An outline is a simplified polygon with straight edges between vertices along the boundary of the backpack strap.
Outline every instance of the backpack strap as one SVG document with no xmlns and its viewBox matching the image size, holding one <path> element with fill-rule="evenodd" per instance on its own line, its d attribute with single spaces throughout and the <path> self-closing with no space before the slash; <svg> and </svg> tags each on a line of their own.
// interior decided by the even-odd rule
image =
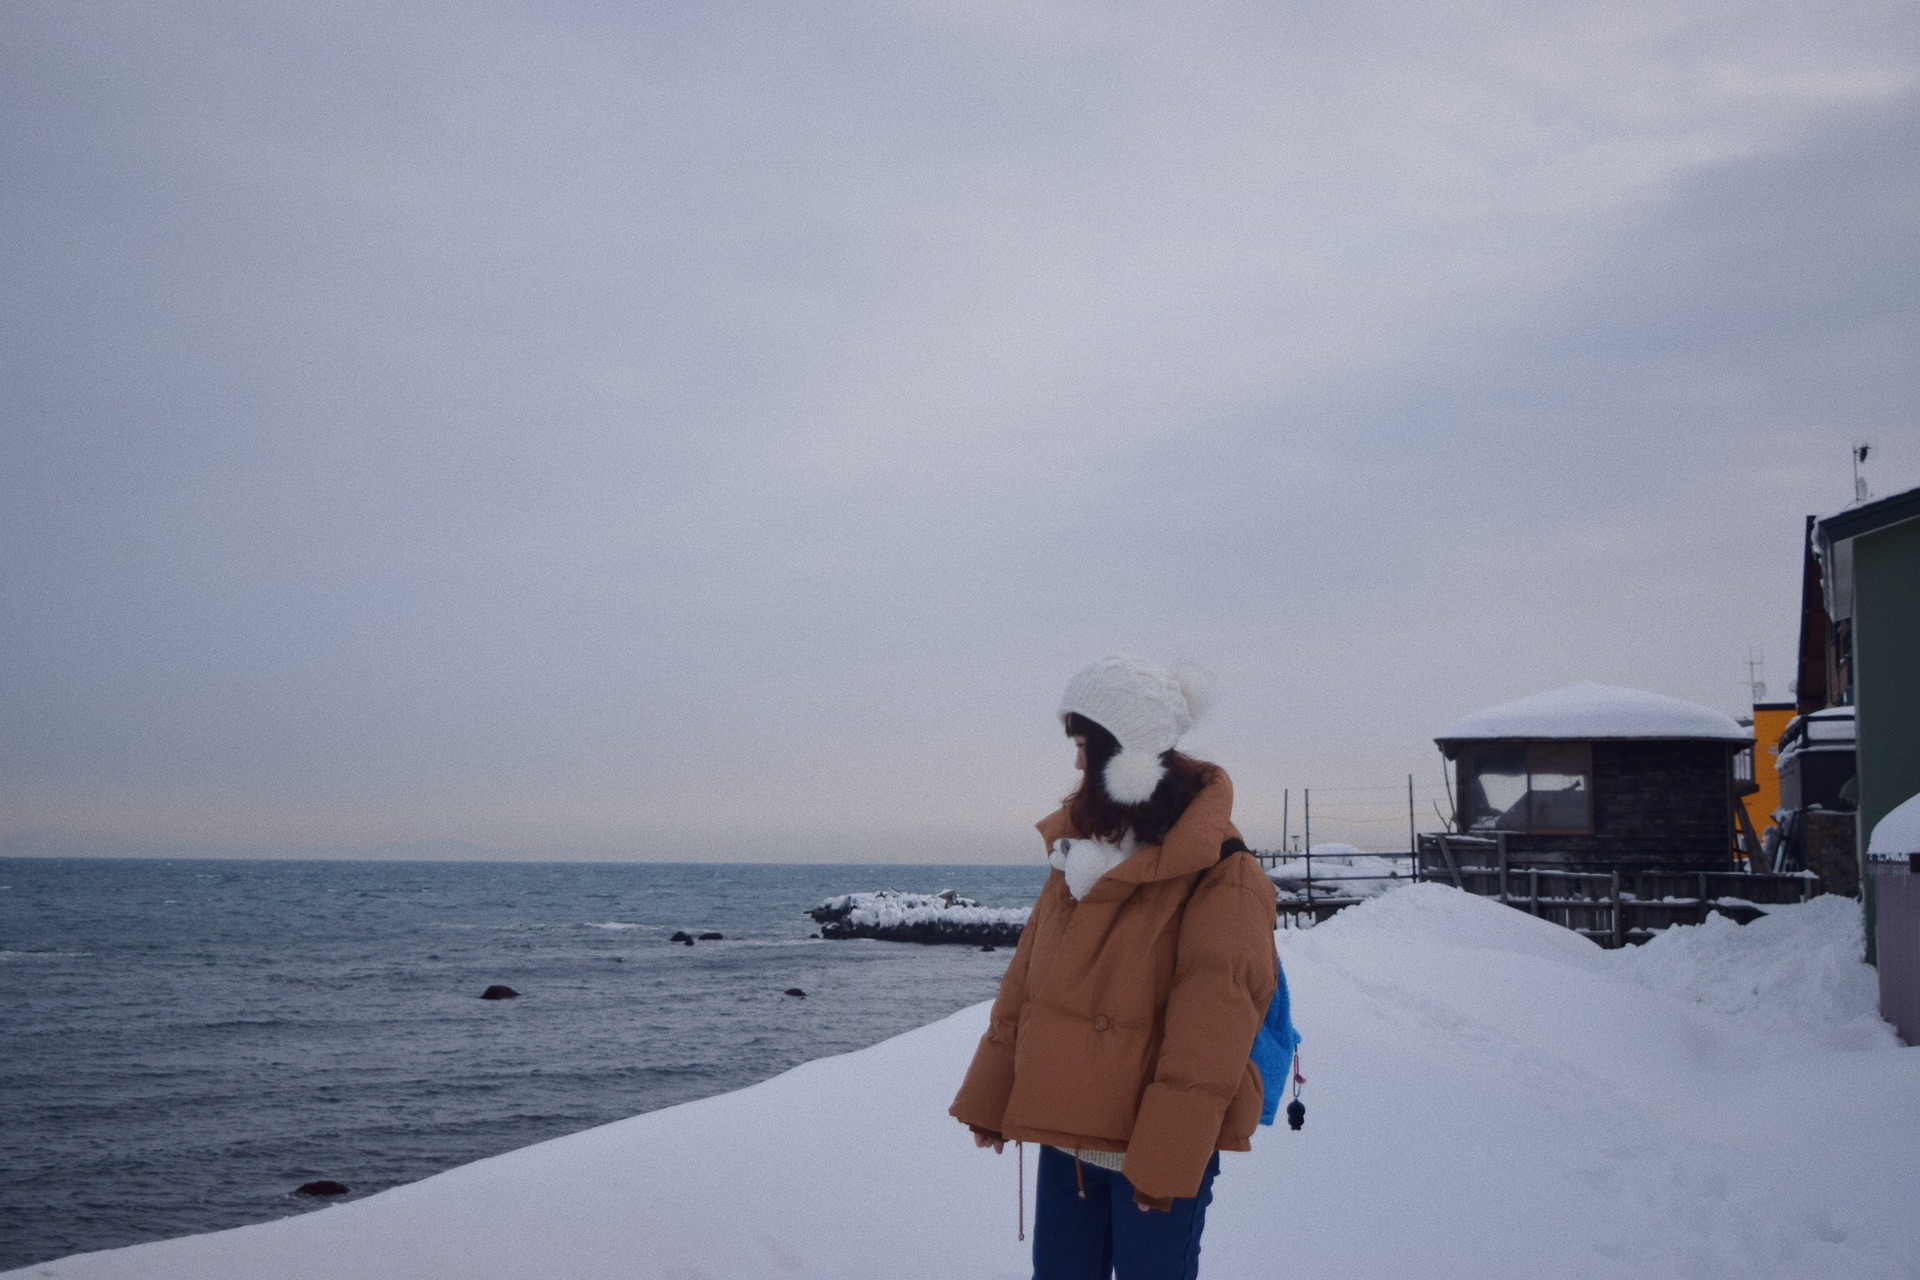
<svg viewBox="0 0 1920 1280">
<path fill-rule="evenodd" d="M 1195 876 L 1194 880 L 1189 890 L 1187 901 L 1190 902 L 1194 894 L 1205 880 L 1218 866 L 1236 853 L 1243 852 L 1251 854 L 1252 850 L 1238 837 L 1230 837 L 1223 841 L 1216 862 Z"/>
</svg>

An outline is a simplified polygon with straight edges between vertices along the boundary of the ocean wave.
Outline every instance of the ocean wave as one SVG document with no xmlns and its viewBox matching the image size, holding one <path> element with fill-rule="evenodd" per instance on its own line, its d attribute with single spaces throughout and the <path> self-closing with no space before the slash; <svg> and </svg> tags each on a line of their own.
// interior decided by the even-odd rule
<svg viewBox="0 0 1920 1280">
<path fill-rule="evenodd" d="M 627 931 L 642 928 L 641 924 L 615 921 L 607 921 L 605 922 L 584 922 L 584 927 L 618 931 Z"/>
<path fill-rule="evenodd" d="M 87 957 L 94 953 L 81 951 L 45 950 L 12 950 L 0 949 L 0 961 L 50 959 Z"/>
<path fill-rule="evenodd" d="M 437 921 L 427 921 L 424 927 L 436 929 L 501 933 L 534 933 L 544 931 L 553 927 L 543 922 L 526 922 L 522 921 L 499 923 L 485 922 Z"/>
</svg>

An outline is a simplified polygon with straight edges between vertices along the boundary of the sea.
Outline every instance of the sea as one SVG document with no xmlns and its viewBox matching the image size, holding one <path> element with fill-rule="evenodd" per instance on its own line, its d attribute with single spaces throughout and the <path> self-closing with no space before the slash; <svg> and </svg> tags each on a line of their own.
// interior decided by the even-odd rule
<svg viewBox="0 0 1920 1280">
<path fill-rule="evenodd" d="M 888 888 L 932 892 L 951 888 L 988 906 L 1025 906 L 1038 894 L 1046 866 L 969 866 L 40 859 L 0 859 L 0 1271 L 70 1254 L 275 1219 L 329 1203 L 295 1193 L 309 1180 L 337 1180 L 356 1198 L 502 1152 L 636 1114 L 743 1087 L 815 1058 L 859 1049 L 992 997 L 1011 951 L 817 938 L 808 910 L 834 894 Z M 689 946 L 669 941 L 675 931 L 723 935 Z M 481 1000 L 494 983 L 515 989 L 518 999 Z"/>
</svg>

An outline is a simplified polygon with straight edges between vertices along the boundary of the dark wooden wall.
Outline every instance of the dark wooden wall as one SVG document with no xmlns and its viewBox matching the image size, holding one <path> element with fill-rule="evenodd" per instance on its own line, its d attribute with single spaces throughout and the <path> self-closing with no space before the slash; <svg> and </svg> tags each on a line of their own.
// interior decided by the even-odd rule
<svg viewBox="0 0 1920 1280">
<path fill-rule="evenodd" d="M 1806 519 L 1804 546 L 1802 601 L 1799 638 L 1796 689 L 1797 710 L 1803 715 L 1826 708 L 1836 700 L 1828 695 L 1832 676 L 1829 654 L 1832 624 L 1826 609 L 1820 562 L 1814 550 L 1813 537 L 1817 517 L 1809 515 Z"/>
<path fill-rule="evenodd" d="M 1730 744 L 1710 741 L 1597 741 L 1592 743 L 1594 827 L 1592 835 L 1508 835 L 1509 857 L 1603 870 L 1613 866 L 1696 867 L 1709 870 L 1731 866 L 1733 841 Z"/>
</svg>

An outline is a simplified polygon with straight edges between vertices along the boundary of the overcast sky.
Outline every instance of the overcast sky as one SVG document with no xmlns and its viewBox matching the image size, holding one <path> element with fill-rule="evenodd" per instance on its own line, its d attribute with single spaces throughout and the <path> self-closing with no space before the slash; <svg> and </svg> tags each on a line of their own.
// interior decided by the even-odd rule
<svg viewBox="0 0 1920 1280">
<path fill-rule="evenodd" d="M 1218 675 L 1218 706 L 1185 744 L 1232 771 L 1249 840 L 1278 845 L 1283 794 L 1316 788 L 1314 838 L 1404 848 L 1409 771 L 1428 829 L 1441 775 L 1432 736 L 1461 713 L 1586 678 L 1743 710 L 1750 652 L 1779 697 L 1793 675 L 1803 518 L 1851 499 L 1850 444 L 1871 439 L 1876 494 L 1920 485 L 1920 10 L 1908 2 L 1078 4 L 1051 0 L 720 4 L 11 0 L 0 23 L 0 848 L 12 853 L 370 848 L 566 857 L 995 860 L 1037 855 L 1030 826 L 1074 781 L 1054 707 L 1071 674 L 1114 649 L 1200 661 Z"/>
</svg>

